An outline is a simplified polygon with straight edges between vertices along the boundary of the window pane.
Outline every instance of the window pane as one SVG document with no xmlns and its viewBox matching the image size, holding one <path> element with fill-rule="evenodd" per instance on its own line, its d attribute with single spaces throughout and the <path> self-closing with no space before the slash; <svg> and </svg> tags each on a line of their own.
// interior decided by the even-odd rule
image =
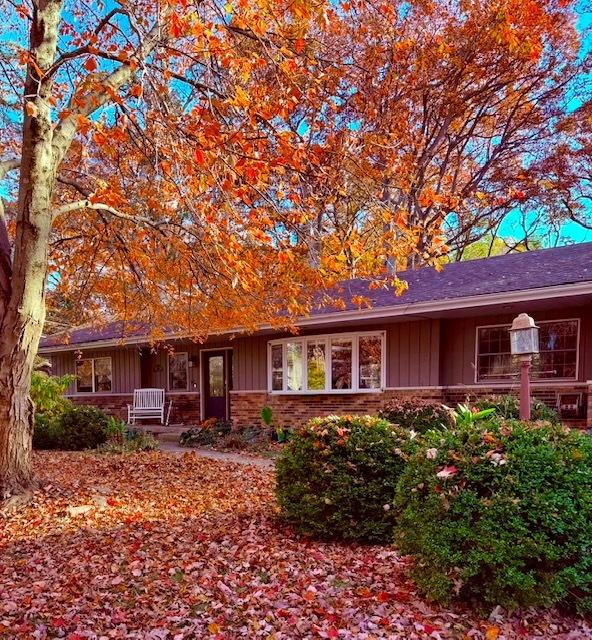
<svg viewBox="0 0 592 640">
<path fill-rule="evenodd" d="M 283 346 L 281 344 L 272 346 L 271 354 L 272 384 L 272 390 L 283 390 Z"/>
<path fill-rule="evenodd" d="M 577 378 L 577 349 L 578 323 L 575 319 L 571 321 L 541 323 L 540 327 L 539 342 L 540 354 L 534 367 L 533 376 L 540 378 Z"/>
<path fill-rule="evenodd" d="M 92 369 L 92 359 L 84 359 L 82 360 L 77 360 L 76 365 L 76 370 L 77 380 L 76 387 L 78 392 L 93 392 Z"/>
<path fill-rule="evenodd" d="M 332 389 L 352 389 L 352 343 L 351 339 L 340 339 L 336 338 L 331 340 L 331 369 Z"/>
<path fill-rule="evenodd" d="M 221 356 L 213 356 L 209 357 L 209 393 L 210 397 L 224 397 L 224 379 L 223 362 L 224 356 L 220 355 Z"/>
<path fill-rule="evenodd" d="M 505 325 L 497 327 L 488 327 L 480 328 L 478 333 L 477 380 L 485 380 L 512 377 L 516 369 L 513 359 L 511 355 L 509 325 Z"/>
<path fill-rule="evenodd" d="M 326 373 L 325 369 L 326 351 L 325 341 L 307 341 L 307 372 L 308 380 L 307 382 L 309 390 L 325 390 L 325 385 Z"/>
<path fill-rule="evenodd" d="M 186 390 L 188 387 L 188 373 L 187 366 L 188 362 L 186 353 L 180 353 L 176 354 L 169 354 L 169 390 Z"/>
<path fill-rule="evenodd" d="M 359 339 L 359 389 L 377 389 L 381 387 L 381 349 L 382 341 L 379 336 L 361 336 Z"/>
<path fill-rule="evenodd" d="M 106 357 L 104 358 L 96 358 L 94 361 L 95 387 L 96 392 L 107 392 L 112 390 L 112 362 L 110 357 Z"/>
<path fill-rule="evenodd" d="M 286 347 L 287 351 L 287 386 L 288 390 L 302 390 L 303 370 L 302 343 L 298 342 L 293 343 L 287 343 Z"/>
</svg>

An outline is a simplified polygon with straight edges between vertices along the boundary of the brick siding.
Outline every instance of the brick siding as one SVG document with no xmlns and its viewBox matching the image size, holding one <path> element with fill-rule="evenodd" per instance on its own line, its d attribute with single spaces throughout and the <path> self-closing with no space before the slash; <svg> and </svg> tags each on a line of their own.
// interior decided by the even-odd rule
<svg viewBox="0 0 592 640">
<path fill-rule="evenodd" d="M 412 389 L 408 390 L 388 390 L 381 393 L 353 394 L 333 394 L 277 395 L 264 392 L 231 392 L 231 415 L 234 427 L 261 424 L 260 411 L 266 404 L 272 408 L 275 421 L 289 427 L 299 426 L 314 417 L 336 414 L 346 415 L 350 414 L 354 415 L 375 414 L 390 398 L 401 398 L 428 401 L 442 401 L 443 395 L 441 389 Z"/>
<path fill-rule="evenodd" d="M 168 403 L 172 400 L 172 405 L 169 423 L 195 424 L 200 421 L 200 399 L 199 394 L 191 393 L 193 394 L 174 394 L 165 396 L 165 417 L 168 410 Z M 133 394 L 123 394 L 125 395 L 70 396 L 69 399 L 76 404 L 86 404 L 96 406 L 108 414 L 122 420 L 127 420 L 127 406 L 133 402 Z M 142 420 L 140 424 L 150 422 L 147 420 Z"/>
<path fill-rule="evenodd" d="M 271 406 L 275 420 L 283 425 L 293 427 L 303 424 L 312 417 L 336 414 L 375 414 L 389 399 L 405 399 L 425 401 L 439 401 L 453 406 L 460 402 L 473 401 L 480 397 L 517 393 L 516 387 L 481 386 L 473 387 L 388 389 L 383 392 L 361 394 L 277 395 L 264 392 L 250 392 L 232 391 L 230 397 L 231 417 L 235 427 L 261 424 L 260 412 L 263 406 Z M 577 384 L 561 386 L 533 386 L 533 395 L 555 409 L 558 393 L 578 392 L 583 394 L 583 411 L 580 419 L 566 421 L 575 426 L 592 425 L 592 384 Z M 200 400 L 198 394 L 176 394 L 166 397 L 166 401 L 173 400 L 170 423 L 194 424 L 200 421 Z M 123 420 L 127 419 L 127 405 L 132 402 L 132 394 L 107 396 L 70 396 L 71 401 L 80 404 L 91 404 Z"/>
</svg>

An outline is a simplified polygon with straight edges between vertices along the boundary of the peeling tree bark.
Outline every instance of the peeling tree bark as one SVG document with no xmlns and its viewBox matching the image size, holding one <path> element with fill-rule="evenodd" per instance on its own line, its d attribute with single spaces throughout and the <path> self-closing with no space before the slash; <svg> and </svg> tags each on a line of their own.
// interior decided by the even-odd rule
<svg viewBox="0 0 592 640">
<path fill-rule="evenodd" d="M 27 71 L 24 101 L 32 104 L 24 122 L 16 231 L 12 263 L 6 253 L 6 244 L 0 262 L 3 273 L 0 281 L 4 284 L 0 312 L 0 498 L 6 499 L 25 491 L 32 485 L 31 448 L 33 421 L 33 407 L 29 396 L 31 375 L 45 317 L 45 284 L 48 261 L 49 234 L 51 227 L 51 199 L 55 178 L 55 164 L 52 157 L 52 128 L 50 106 L 51 83 L 43 79 L 40 74 L 49 69 L 55 57 L 58 29 L 62 7 L 61 0 L 47 0 L 38 4 L 34 11 L 30 31 L 30 51 L 36 64 L 30 64 Z"/>
<path fill-rule="evenodd" d="M 163 38 L 161 24 L 166 23 L 173 7 L 167 7 L 139 45 L 134 57 L 135 65 L 123 63 L 102 81 L 102 86 L 73 107 L 70 115 L 54 126 L 51 116 L 52 68 L 55 63 L 63 0 L 39 0 L 34 4 L 29 36 L 30 62 L 27 69 L 23 110 L 25 115 L 24 120 L 21 160 L 4 162 L 0 169 L 0 179 L 7 171 L 20 167 L 19 193 L 13 256 L 0 203 L 0 502 L 21 495 L 29 490 L 33 483 L 31 456 L 34 409 L 29 395 L 31 376 L 45 318 L 45 295 L 50 235 L 54 214 L 52 200 L 59 168 L 75 136 L 79 116 L 88 116 L 110 100 L 113 94 L 133 78 L 139 61 L 146 59 Z M 83 200 L 79 208 L 87 206 L 88 200 Z M 101 208 L 95 202 L 92 208 Z"/>
</svg>

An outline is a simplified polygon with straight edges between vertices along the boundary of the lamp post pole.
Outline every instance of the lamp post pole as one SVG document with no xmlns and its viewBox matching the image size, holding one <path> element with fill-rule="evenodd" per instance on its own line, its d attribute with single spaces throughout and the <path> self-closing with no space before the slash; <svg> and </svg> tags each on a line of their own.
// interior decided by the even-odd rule
<svg viewBox="0 0 592 640">
<path fill-rule="evenodd" d="M 530 381 L 530 372 L 532 364 L 532 355 L 522 355 L 520 358 L 520 419 L 528 422 L 531 418 L 531 404 Z"/>
<path fill-rule="evenodd" d="M 514 320 L 510 329 L 510 346 L 512 355 L 517 356 L 520 362 L 520 419 L 526 421 L 531 420 L 530 376 L 530 372 L 532 363 L 532 355 L 539 352 L 539 329 L 532 318 L 525 313 L 521 313 Z"/>
</svg>

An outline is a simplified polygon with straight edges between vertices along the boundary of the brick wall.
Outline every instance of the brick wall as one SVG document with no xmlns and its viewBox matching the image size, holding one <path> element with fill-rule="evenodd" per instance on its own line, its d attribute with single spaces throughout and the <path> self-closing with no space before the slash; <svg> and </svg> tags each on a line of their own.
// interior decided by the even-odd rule
<svg viewBox="0 0 592 640">
<path fill-rule="evenodd" d="M 389 389 L 381 393 L 356 394 L 274 395 L 263 392 L 250 392 L 232 391 L 230 398 L 232 420 L 235 427 L 260 424 L 260 413 L 263 406 L 268 405 L 272 408 L 277 422 L 287 426 L 298 426 L 313 417 L 335 414 L 374 414 L 390 399 L 413 399 L 427 401 L 439 401 L 453 406 L 460 402 L 473 401 L 479 397 L 517 393 L 516 387 L 481 386 L 475 387 Z M 592 384 L 575 384 L 563 386 L 554 385 L 533 387 L 533 395 L 552 407 L 556 407 L 557 392 L 576 392 L 584 394 L 583 413 L 581 420 L 569 422 L 579 426 L 592 425 Z M 167 395 L 167 403 L 172 398 L 173 404 L 170 420 L 171 424 L 196 424 L 200 419 L 200 404 L 199 393 Z M 132 394 L 107 396 L 70 396 L 73 402 L 97 406 L 109 414 L 125 420 L 127 416 L 127 405 L 132 402 Z"/>
<path fill-rule="evenodd" d="M 168 403 L 172 400 L 172 405 L 169 423 L 193 424 L 200 421 L 200 399 L 199 394 L 192 393 L 190 394 L 174 394 L 165 396 L 165 418 L 168 410 Z M 122 420 L 127 420 L 127 405 L 132 403 L 133 399 L 133 394 L 126 394 L 124 395 L 70 396 L 69 399 L 76 404 L 86 404 L 95 406 L 99 408 L 109 415 L 114 416 Z M 149 420 L 145 420 L 140 422 L 149 424 Z"/>
<path fill-rule="evenodd" d="M 515 387 L 481 386 L 461 388 L 433 388 L 429 389 L 415 388 L 386 390 L 382 393 L 369 394 L 272 395 L 265 392 L 231 392 L 231 416 L 235 426 L 259 425 L 261 408 L 266 405 L 272 408 L 275 421 L 287 426 L 298 426 L 313 417 L 335 414 L 374 414 L 390 399 L 414 399 L 426 401 L 440 401 L 451 406 L 483 397 L 518 393 Z M 567 421 L 575 426 L 584 426 L 592 424 L 592 385 L 576 384 L 563 386 L 533 387 L 533 396 L 544 402 L 552 408 L 556 408 L 557 393 L 577 392 L 584 393 L 583 414 L 580 419 Z"/>
<path fill-rule="evenodd" d="M 541 385 L 532 386 L 531 390 L 533 397 L 543 402 L 553 409 L 557 409 L 557 397 L 559 393 L 579 393 L 583 394 L 582 414 L 579 418 L 566 420 L 570 424 L 577 426 L 586 426 L 592 424 L 592 385 L 589 386 L 585 383 L 576 383 L 569 385 L 551 385 L 547 386 Z M 504 395 L 518 395 L 520 390 L 513 386 L 503 387 L 497 386 L 481 386 L 472 388 L 449 388 L 444 390 L 444 401 L 452 406 L 469 401 L 473 401 L 481 397 L 486 397 Z"/>
<path fill-rule="evenodd" d="M 337 414 L 345 415 L 349 414 L 360 415 L 377 413 L 387 400 L 394 398 L 443 401 L 442 389 L 410 389 L 408 390 L 388 390 L 382 393 L 352 394 L 336 394 L 276 395 L 263 392 L 231 392 L 231 417 L 235 427 L 260 424 L 260 414 L 262 407 L 267 405 L 272 408 L 275 421 L 279 424 L 292 427 L 301 425 L 313 417 Z"/>
</svg>

